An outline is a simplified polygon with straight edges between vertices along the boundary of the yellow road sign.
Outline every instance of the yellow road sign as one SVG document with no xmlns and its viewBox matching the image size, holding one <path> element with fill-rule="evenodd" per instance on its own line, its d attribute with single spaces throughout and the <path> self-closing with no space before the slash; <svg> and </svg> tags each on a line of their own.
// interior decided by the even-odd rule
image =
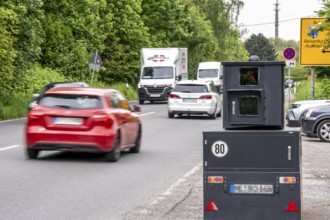
<svg viewBox="0 0 330 220">
<path fill-rule="evenodd" d="M 330 48 L 326 48 L 327 33 L 328 35 L 329 31 L 319 31 L 315 28 L 318 24 L 324 20 L 324 18 L 301 18 L 301 23 L 300 46 L 300 65 L 313 66 L 326 66 L 330 65 Z"/>
</svg>

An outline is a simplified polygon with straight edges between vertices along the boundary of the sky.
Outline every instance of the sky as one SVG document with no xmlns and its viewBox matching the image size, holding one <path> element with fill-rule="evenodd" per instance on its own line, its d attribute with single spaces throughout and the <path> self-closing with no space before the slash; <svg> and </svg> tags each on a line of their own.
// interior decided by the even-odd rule
<svg viewBox="0 0 330 220">
<path fill-rule="evenodd" d="M 278 31 L 278 37 L 287 40 L 291 40 L 300 41 L 300 18 L 307 17 L 317 17 L 316 11 L 319 11 L 323 5 L 321 1 L 317 0 L 277 0 L 279 4 L 278 8 L 279 8 L 278 18 L 279 22 Z M 261 33 L 267 38 L 271 37 L 275 37 L 275 6 L 276 0 L 244 0 L 244 6 L 240 13 L 238 21 L 238 26 L 244 25 L 248 30 L 247 34 L 243 35 L 244 40 L 248 38 L 253 34 L 257 34 Z"/>
</svg>

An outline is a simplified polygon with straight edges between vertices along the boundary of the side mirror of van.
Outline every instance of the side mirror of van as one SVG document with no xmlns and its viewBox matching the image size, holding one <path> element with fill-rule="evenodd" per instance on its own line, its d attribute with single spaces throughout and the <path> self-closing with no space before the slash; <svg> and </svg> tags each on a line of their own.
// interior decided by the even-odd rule
<svg viewBox="0 0 330 220">
<path fill-rule="evenodd" d="M 137 75 L 135 75 L 134 78 L 137 83 L 139 82 L 139 76 Z"/>
<path fill-rule="evenodd" d="M 176 80 L 181 81 L 182 77 L 183 76 L 180 75 L 176 76 Z"/>
</svg>

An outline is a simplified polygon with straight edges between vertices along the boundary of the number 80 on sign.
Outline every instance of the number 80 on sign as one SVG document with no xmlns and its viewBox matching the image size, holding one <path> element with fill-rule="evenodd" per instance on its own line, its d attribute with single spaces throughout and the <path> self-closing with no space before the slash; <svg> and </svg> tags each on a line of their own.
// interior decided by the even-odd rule
<svg viewBox="0 0 330 220">
<path fill-rule="evenodd" d="M 226 156 L 226 155 L 228 152 L 228 146 L 225 142 L 221 141 L 217 141 L 215 142 L 214 142 L 211 148 L 211 152 L 212 150 L 213 155 L 220 158 Z"/>
</svg>

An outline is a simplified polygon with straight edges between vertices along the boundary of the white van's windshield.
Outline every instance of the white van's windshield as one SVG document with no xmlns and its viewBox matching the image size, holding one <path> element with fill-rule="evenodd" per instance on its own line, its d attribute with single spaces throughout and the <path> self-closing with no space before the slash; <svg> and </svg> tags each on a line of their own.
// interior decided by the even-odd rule
<svg viewBox="0 0 330 220">
<path fill-rule="evenodd" d="M 172 79 L 173 77 L 173 68 L 171 67 L 144 67 L 143 70 L 142 75 L 142 79 Z"/>
<path fill-rule="evenodd" d="M 217 78 L 218 76 L 218 70 L 216 69 L 200 69 L 199 72 L 199 78 Z"/>
</svg>

